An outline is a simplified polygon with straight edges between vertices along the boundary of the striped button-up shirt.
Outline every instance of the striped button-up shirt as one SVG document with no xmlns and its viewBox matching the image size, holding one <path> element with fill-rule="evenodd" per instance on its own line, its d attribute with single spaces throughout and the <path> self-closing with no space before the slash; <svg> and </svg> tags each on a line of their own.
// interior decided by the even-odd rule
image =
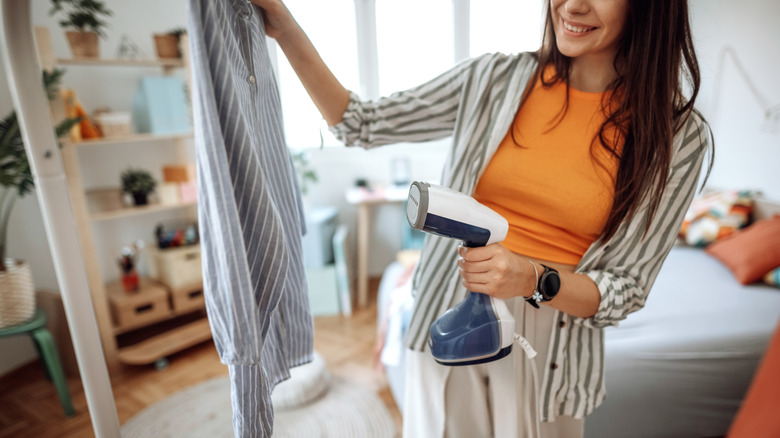
<svg viewBox="0 0 780 438">
<path fill-rule="evenodd" d="M 229 365 L 235 436 L 271 436 L 274 416 L 269 395 L 275 384 L 289 377 L 289 368 L 310 361 L 313 353 L 313 331 L 302 256 L 301 236 L 304 225 L 297 182 L 284 138 L 279 97 L 267 50 L 261 13 L 246 0 L 190 0 L 188 31 L 190 37 L 194 94 L 193 105 L 198 182 L 199 213 L 206 306 L 215 344 L 222 361 Z"/>
<path fill-rule="evenodd" d="M 582 418 L 594 410 L 604 399 L 604 326 L 615 325 L 630 313 L 642 308 L 658 272 L 673 244 L 684 215 L 694 195 L 709 139 L 709 128 L 698 115 L 693 114 L 674 137 L 672 160 L 665 191 L 658 212 L 650 219 L 646 203 L 631 221 L 624 222 L 611 240 L 594 242 L 582 258 L 575 271 L 592 277 L 602 295 L 596 316 L 584 319 L 556 311 L 548 357 L 541 384 L 541 416 L 544 421 L 553 421 L 558 414 Z M 371 102 L 363 102 L 353 93 L 342 121 L 330 130 L 347 144 L 368 148 L 398 142 L 420 142 L 452 136 L 452 143 L 441 178 L 442 184 L 470 195 L 514 119 L 523 93 L 537 66 L 536 58 L 529 53 L 513 55 L 490 54 L 462 62 L 444 74 L 418 87 Z M 427 235 L 414 277 L 415 307 L 406 337 L 407 347 L 423 352 L 431 323 L 448 309 L 465 298 L 466 291 L 457 272 L 457 240 Z M 645 234 L 645 225 L 650 220 L 649 232 Z"/>
</svg>

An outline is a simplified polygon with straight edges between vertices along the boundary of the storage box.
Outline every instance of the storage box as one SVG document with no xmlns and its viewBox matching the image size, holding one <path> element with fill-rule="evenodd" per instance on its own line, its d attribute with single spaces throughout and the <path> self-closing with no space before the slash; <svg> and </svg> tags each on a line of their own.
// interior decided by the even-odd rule
<svg viewBox="0 0 780 438">
<path fill-rule="evenodd" d="M 143 77 L 140 81 L 133 102 L 133 120 L 137 132 L 157 134 L 173 134 L 191 132 L 192 126 L 189 104 L 183 80 L 174 76 L 163 76 L 161 77 Z"/>
<path fill-rule="evenodd" d="M 163 286 L 142 277 L 139 290 L 131 293 L 126 292 L 120 282 L 112 283 L 106 286 L 112 315 L 116 328 L 124 330 L 141 327 L 165 319 L 170 316 L 170 308 L 168 300 L 168 292 Z"/>
<path fill-rule="evenodd" d="M 130 112 L 105 112 L 95 115 L 95 119 L 104 137 L 109 138 L 124 137 L 132 134 L 132 116 Z"/>
<path fill-rule="evenodd" d="M 159 198 L 161 204 L 166 205 L 176 205 L 180 203 L 179 188 L 178 184 L 172 183 L 164 183 L 159 185 L 156 191 Z"/>
<path fill-rule="evenodd" d="M 196 175 L 195 165 L 189 164 L 183 164 L 181 165 L 167 165 L 163 166 L 163 178 L 166 183 L 187 183 L 185 182 L 195 181 Z"/>
<path fill-rule="evenodd" d="M 195 181 L 191 181 L 186 183 L 179 183 L 179 197 L 182 203 L 193 203 L 197 201 L 197 185 Z"/>
<path fill-rule="evenodd" d="M 170 294 L 173 311 L 178 314 L 184 313 L 205 308 L 205 299 L 202 284 L 198 288 L 176 289 L 171 289 Z"/>
<path fill-rule="evenodd" d="M 149 258 L 148 268 L 150 277 L 162 283 L 172 290 L 193 290 L 199 288 L 202 283 L 202 274 L 200 244 L 166 249 L 159 249 L 155 244 L 147 246 Z"/>
</svg>

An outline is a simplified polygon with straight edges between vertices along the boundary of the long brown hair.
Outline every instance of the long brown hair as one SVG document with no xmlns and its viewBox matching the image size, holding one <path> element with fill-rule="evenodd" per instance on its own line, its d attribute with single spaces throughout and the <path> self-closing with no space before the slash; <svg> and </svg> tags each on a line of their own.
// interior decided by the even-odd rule
<svg viewBox="0 0 780 438">
<path fill-rule="evenodd" d="M 604 241 L 613 236 L 622 222 L 633 217 L 647 196 L 649 200 L 649 212 L 651 218 L 659 207 L 671 162 L 673 137 L 690 115 L 700 87 L 700 74 L 691 36 L 687 0 L 630 0 L 625 28 L 614 63 L 618 76 L 607 88 L 615 93 L 606 93 L 613 101 L 603 103 L 610 110 L 597 135 L 600 145 L 620 161 L 616 177 L 614 200 L 601 237 Z M 537 70 L 525 93 L 524 102 L 538 77 L 544 86 L 550 86 L 561 80 L 568 85 L 571 59 L 558 51 L 552 20 L 552 12 L 548 3 L 542 45 L 538 53 Z M 545 78 L 543 73 L 548 65 L 555 66 L 555 76 Z M 615 132 L 623 144 L 620 150 L 613 144 Z M 684 96 L 683 82 L 688 84 L 688 97 Z"/>
</svg>

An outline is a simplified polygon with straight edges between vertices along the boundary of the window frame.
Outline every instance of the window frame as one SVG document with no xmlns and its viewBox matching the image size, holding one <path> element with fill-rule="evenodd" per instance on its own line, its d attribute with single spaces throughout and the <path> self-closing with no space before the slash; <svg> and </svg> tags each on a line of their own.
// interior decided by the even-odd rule
<svg viewBox="0 0 780 438">
<path fill-rule="evenodd" d="M 357 46 L 357 60 L 359 92 L 362 99 L 373 100 L 380 98 L 379 57 L 377 39 L 377 27 L 376 0 L 354 0 L 355 23 Z M 453 45 L 452 66 L 470 57 L 471 7 L 470 0 L 452 0 L 452 39 Z M 279 79 L 278 57 L 281 53 L 275 40 L 268 38 L 269 54 L 271 58 L 274 73 Z M 322 138 L 322 130 L 326 129 L 324 121 L 320 126 L 320 138 Z M 280 96 L 283 100 L 285 96 Z M 318 146 L 323 147 L 323 143 Z"/>
</svg>

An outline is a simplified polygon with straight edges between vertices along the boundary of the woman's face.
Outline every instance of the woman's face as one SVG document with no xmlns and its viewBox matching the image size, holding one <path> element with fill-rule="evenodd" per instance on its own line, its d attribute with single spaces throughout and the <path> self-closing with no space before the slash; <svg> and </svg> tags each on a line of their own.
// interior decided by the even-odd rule
<svg viewBox="0 0 780 438">
<path fill-rule="evenodd" d="M 629 4 L 629 0 L 550 0 L 551 13 L 558 49 L 563 55 L 573 58 L 592 55 L 603 56 L 610 60 L 614 59 L 626 23 Z"/>
</svg>

